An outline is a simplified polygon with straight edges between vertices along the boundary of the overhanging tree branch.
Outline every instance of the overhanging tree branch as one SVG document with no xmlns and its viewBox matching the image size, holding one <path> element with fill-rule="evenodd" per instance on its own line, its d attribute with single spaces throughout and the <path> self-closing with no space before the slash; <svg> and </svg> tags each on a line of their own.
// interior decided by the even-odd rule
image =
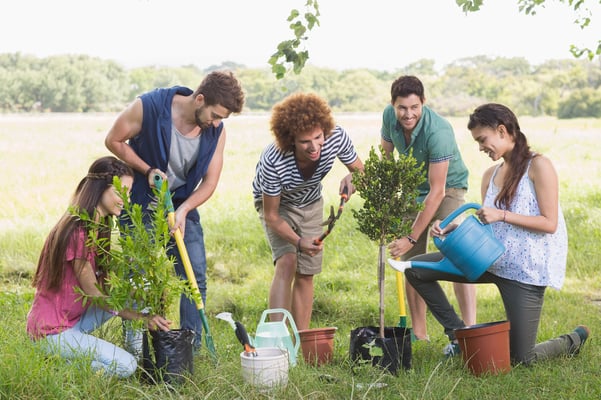
<svg viewBox="0 0 601 400">
<path fill-rule="evenodd" d="M 305 49 L 299 49 L 303 43 L 308 39 L 307 32 L 313 29 L 315 25 L 319 26 L 319 15 L 320 17 L 318 2 L 315 0 L 307 0 L 305 5 L 306 11 L 303 15 L 296 9 L 292 9 L 287 21 L 290 22 L 289 28 L 294 32 L 294 38 L 280 42 L 277 47 L 277 51 L 271 56 L 268 62 L 272 67 L 272 71 L 275 75 L 277 79 L 282 79 L 288 71 L 288 67 L 291 65 L 293 70 L 296 74 L 300 73 L 304 67 L 306 62 L 309 58 L 309 52 Z"/>
</svg>

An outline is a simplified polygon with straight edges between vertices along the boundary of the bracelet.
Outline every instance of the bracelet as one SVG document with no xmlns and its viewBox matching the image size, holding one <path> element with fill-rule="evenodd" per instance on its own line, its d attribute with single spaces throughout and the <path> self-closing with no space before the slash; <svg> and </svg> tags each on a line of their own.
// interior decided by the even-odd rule
<svg viewBox="0 0 601 400">
<path fill-rule="evenodd" d="M 408 235 L 406 237 L 409 242 L 413 245 L 415 245 L 417 242 L 412 236 Z"/>
<path fill-rule="evenodd" d="M 148 180 L 150 173 L 156 168 L 154 167 L 150 167 L 146 170 L 145 175 Z"/>
<path fill-rule="evenodd" d="M 114 310 L 109 310 L 108 312 L 114 316 L 118 316 L 118 311 Z"/>
<path fill-rule="evenodd" d="M 300 236 L 297 242 L 297 250 L 300 254 L 302 252 L 301 247 L 301 239 Z"/>
</svg>

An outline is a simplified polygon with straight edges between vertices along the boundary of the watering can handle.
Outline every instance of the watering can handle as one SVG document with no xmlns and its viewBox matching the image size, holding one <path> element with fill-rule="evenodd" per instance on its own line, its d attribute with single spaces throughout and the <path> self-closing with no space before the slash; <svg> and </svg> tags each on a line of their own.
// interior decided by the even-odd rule
<svg viewBox="0 0 601 400">
<path fill-rule="evenodd" d="M 466 203 L 458 208 L 446 217 L 440 224 L 440 228 L 443 229 L 458 216 L 465 211 L 469 209 L 475 209 L 477 210 L 481 208 L 481 205 L 477 203 Z M 482 223 L 478 218 L 474 217 L 475 220 L 482 225 L 493 235 L 493 231 L 491 225 Z M 434 237 L 433 239 L 436 246 L 439 247 L 442 242 L 442 239 L 438 237 Z"/>
<path fill-rule="evenodd" d="M 443 220 L 440 224 L 440 228 L 443 229 L 450 223 L 458 216 L 465 211 L 469 209 L 475 209 L 477 210 L 481 208 L 480 204 L 476 203 L 466 203 L 455 210 L 445 218 Z"/>
<path fill-rule="evenodd" d="M 270 314 L 281 313 L 285 316 L 283 320 L 288 319 L 294 335 L 295 340 L 294 347 L 295 353 L 297 353 L 300 346 L 300 337 L 294 320 L 288 310 L 281 308 L 275 308 L 273 309 L 268 309 L 263 311 L 260 323 L 265 322 L 267 317 Z"/>
</svg>

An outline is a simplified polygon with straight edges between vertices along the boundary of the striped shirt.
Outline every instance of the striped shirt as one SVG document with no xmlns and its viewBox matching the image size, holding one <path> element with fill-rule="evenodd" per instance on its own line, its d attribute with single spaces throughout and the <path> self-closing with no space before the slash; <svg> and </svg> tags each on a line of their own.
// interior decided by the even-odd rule
<svg viewBox="0 0 601 400">
<path fill-rule="evenodd" d="M 255 201 L 261 201 L 263 194 L 274 197 L 280 196 L 280 205 L 300 208 L 304 207 L 318 200 L 321 196 L 322 185 L 321 181 L 331 169 L 336 157 L 345 165 L 352 164 L 358 157 L 350 138 L 342 127 L 336 125 L 331 136 L 325 140 L 321 152 L 318 167 L 311 178 L 304 180 L 298 168 L 293 150 L 285 153 L 280 151 L 274 143 L 267 146 L 262 153 L 256 167 L 255 177 L 253 181 L 253 196 Z"/>
</svg>

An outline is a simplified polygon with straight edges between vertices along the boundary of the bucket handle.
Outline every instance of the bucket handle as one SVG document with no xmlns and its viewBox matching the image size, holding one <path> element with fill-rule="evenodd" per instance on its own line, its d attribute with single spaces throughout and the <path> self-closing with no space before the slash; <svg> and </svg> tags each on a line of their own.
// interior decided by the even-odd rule
<svg viewBox="0 0 601 400">
<path fill-rule="evenodd" d="M 298 354 L 298 350 L 300 346 L 300 337 L 294 320 L 292 316 L 287 309 L 280 308 L 270 309 L 264 310 L 262 314 L 260 323 L 266 322 L 266 319 L 269 314 L 282 313 L 284 316 L 283 323 L 287 319 L 291 327 L 295 339 L 294 348 L 295 354 Z"/>
</svg>

